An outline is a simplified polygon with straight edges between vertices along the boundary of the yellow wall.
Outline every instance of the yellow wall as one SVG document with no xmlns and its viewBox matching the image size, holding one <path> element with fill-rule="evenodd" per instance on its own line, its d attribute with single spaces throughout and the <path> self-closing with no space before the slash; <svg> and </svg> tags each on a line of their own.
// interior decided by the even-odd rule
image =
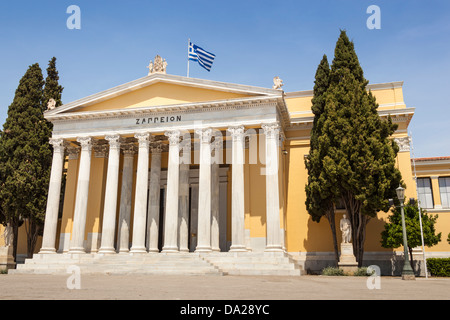
<svg viewBox="0 0 450 320">
<path fill-rule="evenodd" d="M 239 94 L 228 92 L 218 91 L 177 85 L 165 83 L 157 83 L 131 92 L 128 92 L 117 97 L 82 108 L 76 111 L 88 111 L 107 110 L 127 108 L 133 108 L 177 104 L 195 102 L 200 102 L 216 100 L 231 99 L 243 97 L 247 97 L 248 95 Z"/>
<path fill-rule="evenodd" d="M 406 108 L 403 98 L 403 91 L 401 86 L 396 86 L 396 87 L 388 85 L 384 87 L 380 87 L 376 85 L 370 90 L 375 97 L 379 105 L 379 110 L 397 109 Z M 285 99 L 287 107 L 293 118 L 302 117 L 313 116 L 311 109 L 313 95 L 312 91 L 300 91 L 302 92 L 287 94 Z"/>
</svg>

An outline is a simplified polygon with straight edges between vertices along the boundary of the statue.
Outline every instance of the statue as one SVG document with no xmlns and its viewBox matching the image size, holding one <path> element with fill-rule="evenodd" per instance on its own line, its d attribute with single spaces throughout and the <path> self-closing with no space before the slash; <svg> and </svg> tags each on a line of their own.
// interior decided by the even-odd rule
<svg viewBox="0 0 450 320">
<path fill-rule="evenodd" d="M 346 215 L 344 214 L 342 219 L 340 221 L 340 229 L 342 232 L 342 243 L 350 243 L 351 239 L 351 235 L 352 233 L 350 220 L 346 218 Z"/>
<path fill-rule="evenodd" d="M 358 266 L 353 250 L 353 246 L 350 242 L 352 233 L 351 223 L 344 213 L 342 220 L 341 218 L 340 223 L 340 229 L 342 233 L 341 252 L 338 264 L 339 268 L 345 272 L 343 273 L 353 274 L 357 270 Z"/>
<path fill-rule="evenodd" d="M 149 71 L 148 75 L 149 75 L 153 73 L 153 61 L 150 61 L 149 66 L 146 67 L 150 70 Z"/>
<path fill-rule="evenodd" d="M 56 101 L 52 98 L 50 99 L 49 100 L 47 106 L 47 110 L 50 110 L 48 111 L 55 109 L 56 105 Z"/>
<path fill-rule="evenodd" d="M 150 70 L 149 71 L 148 75 L 150 75 L 154 73 L 162 73 L 166 74 L 167 63 L 165 59 L 163 60 L 158 54 L 153 61 L 150 61 L 149 66 L 146 67 Z"/>
<path fill-rule="evenodd" d="M 281 90 L 281 87 L 284 85 L 282 80 L 277 76 L 273 78 L 273 84 L 274 82 L 273 89 L 275 89 Z"/>
<path fill-rule="evenodd" d="M 4 242 L 6 247 L 11 246 L 12 246 L 13 242 L 13 235 L 12 228 L 8 222 L 7 225 L 4 230 L 3 234 Z"/>
</svg>

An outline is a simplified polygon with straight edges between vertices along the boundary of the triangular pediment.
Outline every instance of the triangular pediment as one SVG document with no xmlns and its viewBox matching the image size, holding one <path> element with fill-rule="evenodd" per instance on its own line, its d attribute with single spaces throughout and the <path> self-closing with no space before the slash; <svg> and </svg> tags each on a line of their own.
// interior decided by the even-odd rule
<svg viewBox="0 0 450 320">
<path fill-rule="evenodd" d="M 46 115 L 51 116 L 68 113 L 77 113 L 92 112 L 112 110 L 120 110 L 189 104 L 231 100 L 248 99 L 254 97 L 263 97 L 280 96 L 281 91 L 272 89 L 199 79 L 163 74 L 151 74 L 151 75 L 78 100 L 63 105 L 50 111 L 46 111 Z"/>
</svg>

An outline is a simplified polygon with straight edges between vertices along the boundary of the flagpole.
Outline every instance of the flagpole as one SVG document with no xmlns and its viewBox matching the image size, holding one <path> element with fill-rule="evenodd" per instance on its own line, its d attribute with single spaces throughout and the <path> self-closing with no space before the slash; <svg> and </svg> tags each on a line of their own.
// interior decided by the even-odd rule
<svg viewBox="0 0 450 320">
<path fill-rule="evenodd" d="M 188 38 L 188 56 L 187 71 L 187 76 L 189 79 L 189 62 L 190 64 L 189 54 L 190 38 Z"/>
<path fill-rule="evenodd" d="M 416 185 L 416 191 L 418 207 L 419 215 L 419 221 L 421 233 L 422 250 L 423 254 L 424 266 L 425 272 L 425 276 L 428 280 L 427 260 L 426 257 L 424 239 L 422 222 L 421 205 L 418 196 L 418 187 L 416 171 L 415 158 L 414 150 L 413 145 L 412 132 L 410 132 L 410 136 L 411 140 L 410 139 L 412 158 L 413 156 L 413 162 L 414 178 Z"/>
</svg>

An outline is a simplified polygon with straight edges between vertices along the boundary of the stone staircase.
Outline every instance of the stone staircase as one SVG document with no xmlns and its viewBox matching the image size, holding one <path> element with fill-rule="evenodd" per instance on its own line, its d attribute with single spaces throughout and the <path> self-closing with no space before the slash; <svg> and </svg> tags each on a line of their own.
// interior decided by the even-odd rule
<svg viewBox="0 0 450 320">
<path fill-rule="evenodd" d="M 157 254 L 153 253 L 143 254 L 114 254 L 110 255 L 98 254 L 35 254 L 32 259 L 26 259 L 24 264 L 18 264 L 16 268 L 9 270 L 9 274 L 68 274 L 71 266 L 79 266 L 81 274 L 142 274 L 165 275 L 271 275 L 279 275 L 300 276 L 303 271 L 287 254 L 283 253 L 225 252 L 221 253 L 201 253 Z"/>
<path fill-rule="evenodd" d="M 265 275 L 288 276 L 299 276 L 304 274 L 302 267 L 295 262 L 287 253 L 279 252 L 225 252 L 221 253 L 214 253 L 202 254 L 201 257 L 202 258 L 215 266 L 225 274 L 230 275 Z"/>
</svg>

